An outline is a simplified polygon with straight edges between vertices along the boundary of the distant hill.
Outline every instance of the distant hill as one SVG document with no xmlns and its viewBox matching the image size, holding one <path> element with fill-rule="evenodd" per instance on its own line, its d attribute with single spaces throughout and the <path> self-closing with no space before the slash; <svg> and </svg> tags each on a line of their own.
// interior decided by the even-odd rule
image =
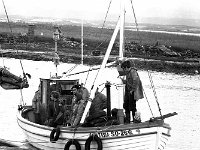
<svg viewBox="0 0 200 150">
<path fill-rule="evenodd" d="M 191 50 L 199 53 L 200 42 L 200 26 L 176 25 L 168 25 L 163 23 L 161 24 L 152 24 L 157 21 L 149 23 L 139 23 L 139 32 L 135 32 L 136 30 L 134 23 L 126 23 L 126 32 L 125 30 L 126 41 L 130 42 L 134 41 L 135 42 L 141 42 L 145 45 L 153 45 L 157 42 L 164 45 L 178 47 L 185 50 Z M 35 36 L 44 37 L 48 37 L 52 38 L 53 29 L 55 24 L 58 25 L 61 29 L 63 37 L 70 38 L 80 39 L 81 31 L 81 19 L 67 19 L 49 18 L 33 17 L 9 16 L 11 22 L 11 27 L 13 28 L 13 32 L 23 35 L 27 33 L 29 24 L 36 24 L 35 32 Z M 91 40 L 98 42 L 104 42 L 109 40 L 112 34 L 114 28 L 117 22 L 112 21 L 106 22 L 105 26 L 102 25 L 103 21 L 99 20 L 84 20 L 84 42 L 86 39 Z M 1 32 L 10 32 L 5 15 L 0 17 L 0 26 Z"/>
<path fill-rule="evenodd" d="M 197 27 L 185 25 L 178 25 L 156 24 L 153 22 L 150 23 L 139 23 L 139 27 L 143 30 L 139 34 L 134 31 L 133 24 L 129 23 L 126 24 L 126 35 L 126 49 L 130 51 L 126 56 L 134 56 L 140 58 L 146 57 L 146 59 L 156 59 L 150 66 L 152 66 L 152 70 L 156 70 L 170 72 L 186 72 L 192 73 L 200 67 L 196 64 L 200 54 L 199 50 L 200 44 L 200 36 L 194 36 L 169 34 L 161 31 L 187 33 L 187 32 L 200 33 L 200 27 Z M 30 18 L 15 16 L 10 17 L 13 33 L 17 33 L 16 38 L 17 43 L 14 46 L 20 50 L 28 50 L 32 51 L 33 55 L 28 54 L 24 54 L 24 51 L 19 55 L 15 55 L 17 53 L 3 52 L 4 57 L 10 57 L 37 60 L 49 60 L 49 56 L 42 57 L 43 55 L 33 52 L 40 50 L 43 52 L 49 51 L 53 51 L 54 46 L 52 36 L 54 24 L 58 24 L 62 32 L 62 41 L 58 43 L 59 52 L 68 53 L 60 57 L 63 62 L 74 61 L 80 62 L 80 57 L 75 56 L 80 53 L 80 45 L 81 41 L 80 37 L 81 29 L 80 27 L 81 23 L 81 19 L 66 19 L 44 18 L 34 17 Z M 104 54 L 108 44 L 108 42 L 113 32 L 112 28 L 116 25 L 116 22 L 112 21 L 107 22 L 105 29 L 101 30 L 102 24 L 103 21 L 93 20 L 95 21 L 84 21 L 84 52 L 87 57 L 84 61 L 95 63 L 99 63 L 101 59 L 92 58 L 94 57 L 88 58 L 88 57 L 94 49 L 101 50 L 102 54 Z M 2 49 L 13 49 L 12 38 L 8 35 L 8 42 L 4 44 L 6 33 L 10 32 L 5 16 L 0 17 L 0 32 L 6 32 L 2 34 L 2 38 L 0 38 L 0 43 L 2 40 Z M 25 37 L 28 30 L 28 24 L 36 24 L 35 33 L 35 43 L 27 43 Z M 171 61 L 182 61 L 192 62 L 196 63 L 191 68 L 190 64 L 176 65 L 170 63 L 166 64 L 164 60 Z M 138 68 L 145 68 L 147 62 L 139 61 Z M 113 49 L 112 55 L 116 54 L 115 49 L 118 49 L 118 42 L 116 39 Z M 160 31 L 162 32 L 150 32 L 148 31 Z M 148 56 L 144 55 L 147 51 Z M 157 59 L 162 60 L 158 63 Z M 147 29 L 148 32 L 142 32 Z"/>
<path fill-rule="evenodd" d="M 138 24 L 141 25 L 145 24 L 164 25 L 186 26 L 195 27 L 199 27 L 200 29 L 200 18 L 199 20 L 193 19 L 173 18 L 162 18 L 154 17 L 151 17 L 147 18 L 137 18 Z M 66 25 L 66 24 L 70 25 L 74 25 L 81 24 L 81 19 L 70 18 L 64 19 L 66 18 L 60 18 L 42 17 L 28 17 L 13 15 L 11 15 L 10 17 L 9 15 L 10 21 L 15 22 L 37 23 L 53 23 L 62 25 Z M 100 27 L 102 26 L 103 22 L 103 20 L 84 20 L 84 24 L 89 26 Z M 113 19 L 110 21 L 106 21 L 106 25 L 109 27 L 115 26 L 116 25 L 116 21 L 112 21 L 115 20 Z M 7 22 L 7 19 L 5 15 L 0 15 L 0 22 Z M 133 19 L 128 19 L 131 17 L 127 17 L 129 23 L 126 24 L 133 24 Z M 117 17 L 112 17 L 115 18 Z"/>
<path fill-rule="evenodd" d="M 198 20 L 194 19 L 190 19 L 176 18 L 162 18 L 156 17 L 158 18 L 153 17 L 155 18 L 148 17 L 150 18 L 142 18 L 138 20 L 142 23 L 154 24 L 167 25 L 183 25 L 187 26 L 200 27 L 200 19 Z"/>
</svg>

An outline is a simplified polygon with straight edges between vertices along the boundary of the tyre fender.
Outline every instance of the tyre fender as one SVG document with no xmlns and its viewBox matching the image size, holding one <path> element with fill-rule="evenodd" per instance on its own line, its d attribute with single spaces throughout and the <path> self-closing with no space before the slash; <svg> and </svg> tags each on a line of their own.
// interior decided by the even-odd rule
<svg viewBox="0 0 200 150">
<path fill-rule="evenodd" d="M 50 136 L 50 141 L 53 142 L 58 140 L 59 138 L 60 132 L 60 128 L 55 128 L 51 131 Z"/>
<path fill-rule="evenodd" d="M 75 145 L 76 149 L 77 150 L 81 150 L 81 147 L 78 141 L 79 140 L 74 139 L 70 139 L 65 145 L 65 146 L 64 150 L 69 150 L 69 149 L 71 145 Z"/>
<path fill-rule="evenodd" d="M 102 150 L 103 148 L 102 142 L 100 138 L 96 135 L 91 135 L 86 141 L 85 146 L 85 150 L 90 150 L 90 147 L 91 143 L 93 140 L 97 142 L 98 147 L 97 150 Z"/>
</svg>

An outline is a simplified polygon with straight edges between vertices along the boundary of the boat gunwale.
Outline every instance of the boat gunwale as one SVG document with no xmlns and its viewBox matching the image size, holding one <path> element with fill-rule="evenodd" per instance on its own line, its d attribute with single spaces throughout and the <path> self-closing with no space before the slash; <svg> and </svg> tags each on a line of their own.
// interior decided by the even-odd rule
<svg viewBox="0 0 200 150">
<path fill-rule="evenodd" d="M 124 138 L 133 137 L 137 137 L 146 135 L 157 134 L 157 132 L 155 131 L 151 132 L 145 133 L 130 135 L 117 137 L 118 136 L 114 137 L 109 137 L 99 138 L 103 140 L 119 139 L 120 137 L 120 139 Z M 43 137 L 49 137 L 49 135 L 40 134 L 29 131 L 25 129 L 19 125 L 23 130 L 29 133 Z M 60 140 L 65 140 L 69 138 L 63 137 L 59 137 Z M 88 137 L 85 139 L 75 138 L 80 141 L 85 141 Z M 161 133 L 169 137 L 172 135 L 168 135 L 163 133 Z M 77 132 L 74 133 L 79 134 Z M 95 134 L 98 132 L 94 132 Z M 90 134 L 89 131 L 88 134 Z M 65 132 L 66 134 L 66 131 Z"/>
<path fill-rule="evenodd" d="M 155 131 L 151 132 L 145 133 L 130 135 L 126 136 L 114 137 L 108 137 L 100 138 L 104 140 L 111 139 L 124 138 L 131 137 L 135 137 L 147 135 L 153 134 L 157 134 L 157 132 Z M 94 133 L 95 133 L 96 135 L 97 131 L 89 132 L 77 132 L 77 130 L 72 132 L 64 130 L 63 131 L 61 127 L 61 132 L 68 133 L 66 132 L 71 133 L 80 134 L 80 133 L 84 134 L 83 133 L 87 134 L 86 133 L 90 134 L 91 132 L 91 134 Z M 21 126 L 19 125 L 23 130 L 29 133 L 40 136 L 45 137 L 49 137 L 49 135 L 40 134 L 29 131 Z M 64 137 L 59 137 L 60 140 L 66 140 L 66 138 Z M 75 138 L 80 141 L 86 141 L 83 139 Z M 170 137 L 170 135 L 163 133 L 161 134 L 163 134 L 169 137 Z M 53 127 L 48 127 L 45 129 L 49 130 L 51 130 L 49 129 Z M 106 131 L 103 132 L 110 132 L 106 130 Z M 21 121 L 24 123 L 23 121 L 19 119 Z M 36 127 L 38 126 L 33 126 Z M 29 120 L 28 122 L 30 122 Z M 112 131 L 114 131 L 113 129 Z"/>
<path fill-rule="evenodd" d="M 160 127 L 167 128 L 165 129 L 171 130 L 171 127 L 166 123 L 162 120 L 155 120 L 157 121 L 149 122 L 151 121 L 146 121 L 141 123 L 133 124 L 135 123 L 128 124 L 124 124 L 108 126 L 101 127 L 83 127 L 73 128 L 69 126 L 70 127 L 65 127 L 61 126 L 60 128 L 61 132 L 66 133 L 66 132 L 71 133 L 77 132 L 80 133 L 94 133 L 98 131 L 101 132 L 107 132 L 119 130 L 130 129 L 140 129 L 145 128 Z M 17 116 L 18 120 L 19 120 L 24 123 L 41 129 L 50 130 L 50 131 L 54 129 L 55 128 L 43 125 L 37 124 L 26 119 L 22 117 L 22 111 L 20 111 Z M 89 128 L 89 130 L 87 129 Z"/>
</svg>

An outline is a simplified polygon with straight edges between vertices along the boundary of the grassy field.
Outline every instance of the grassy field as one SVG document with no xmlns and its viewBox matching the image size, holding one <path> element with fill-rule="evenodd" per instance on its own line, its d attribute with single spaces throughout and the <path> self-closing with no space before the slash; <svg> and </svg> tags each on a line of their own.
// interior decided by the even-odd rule
<svg viewBox="0 0 200 150">
<path fill-rule="evenodd" d="M 127 30 L 125 32 L 125 36 L 126 42 L 132 42 L 132 41 L 140 43 L 143 45 L 153 45 L 157 42 L 164 45 L 177 47 L 183 50 L 187 50 L 188 49 L 198 53 L 200 53 L 200 49 L 199 51 L 200 45 L 200 37 L 196 36 L 179 35 L 163 33 L 147 32 L 139 32 Z M 113 32 L 113 29 L 103 29 L 92 27 L 84 27 L 84 40 L 86 44 L 90 43 L 91 47 L 95 48 L 99 46 L 99 44 L 103 42 L 103 47 L 107 46 Z M 81 34 L 81 27 L 79 26 L 67 25 L 61 25 L 60 27 L 63 35 L 66 37 L 72 37 L 80 40 Z M 49 37 L 53 37 L 54 25 L 52 24 L 35 24 L 36 26 L 35 31 L 35 35 L 38 36 Z M 27 33 L 28 31 L 28 24 L 24 23 L 12 23 L 11 25 L 13 33 Z M 0 23 L 0 33 L 5 32 L 10 32 L 9 27 L 7 23 Z M 91 45 L 92 41 L 93 42 L 95 43 Z M 43 35 L 40 34 L 42 33 Z"/>
<path fill-rule="evenodd" d="M 162 45 L 170 46 L 175 47 L 180 52 L 185 52 L 189 50 L 195 53 L 200 54 L 200 49 L 199 51 L 200 43 L 200 37 L 196 36 L 192 36 L 169 34 L 164 33 L 146 32 L 138 32 L 127 30 L 125 32 L 125 38 L 126 42 L 135 42 L 141 45 L 155 45 L 157 42 Z M 175 63 L 167 62 L 173 60 L 173 58 L 168 58 L 161 56 L 155 59 L 154 57 L 155 61 L 148 61 L 139 59 L 139 61 L 135 61 L 137 68 L 146 70 L 148 69 L 156 71 L 166 72 L 183 73 L 193 74 L 197 69 L 200 73 L 200 66 L 198 62 L 192 63 L 188 62 L 184 63 Z M 97 49 L 105 52 L 110 40 L 111 36 L 113 32 L 113 29 L 103 29 L 91 27 L 84 27 L 84 45 L 88 45 L 84 47 L 84 54 L 91 54 L 92 51 Z M 37 50 L 48 51 L 54 51 L 54 43 L 53 39 L 54 25 L 52 24 L 36 24 L 35 32 L 35 36 L 39 39 L 50 38 L 51 47 L 49 48 L 43 47 L 45 48 L 33 48 L 29 47 L 28 50 L 34 51 Z M 71 47 L 58 48 L 63 54 L 59 54 L 61 61 L 65 62 L 69 62 L 69 60 L 75 62 L 80 62 L 80 45 L 79 43 L 78 47 L 69 48 Z M 81 27 L 79 26 L 65 25 L 60 26 L 63 36 L 67 38 L 80 43 L 81 31 Z M 8 53 L 3 55 L 6 57 L 23 58 L 28 59 L 37 60 L 49 60 L 49 56 L 33 54 L 32 55 L 24 53 L 14 54 Z M 28 24 L 24 23 L 12 23 L 11 26 L 14 34 L 23 34 L 28 32 Z M 103 58 L 93 57 L 84 57 L 84 63 L 91 65 L 100 64 Z M 10 33 L 7 23 L 0 23 L 0 33 Z M 26 43 L 21 44 L 17 43 L 14 48 L 18 47 L 18 49 L 25 47 Z M 46 45 L 46 43 L 42 42 L 42 45 Z M 63 43 L 59 43 L 59 47 Z M 137 56 L 141 58 L 145 56 Z"/>
</svg>

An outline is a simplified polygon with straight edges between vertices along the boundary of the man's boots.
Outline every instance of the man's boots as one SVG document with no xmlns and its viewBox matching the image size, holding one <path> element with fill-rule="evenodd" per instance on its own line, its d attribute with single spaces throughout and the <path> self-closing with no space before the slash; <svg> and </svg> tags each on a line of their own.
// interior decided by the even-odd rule
<svg viewBox="0 0 200 150">
<path fill-rule="evenodd" d="M 125 116 L 126 114 L 125 119 L 125 123 L 130 123 L 130 112 L 125 112 Z"/>
</svg>

